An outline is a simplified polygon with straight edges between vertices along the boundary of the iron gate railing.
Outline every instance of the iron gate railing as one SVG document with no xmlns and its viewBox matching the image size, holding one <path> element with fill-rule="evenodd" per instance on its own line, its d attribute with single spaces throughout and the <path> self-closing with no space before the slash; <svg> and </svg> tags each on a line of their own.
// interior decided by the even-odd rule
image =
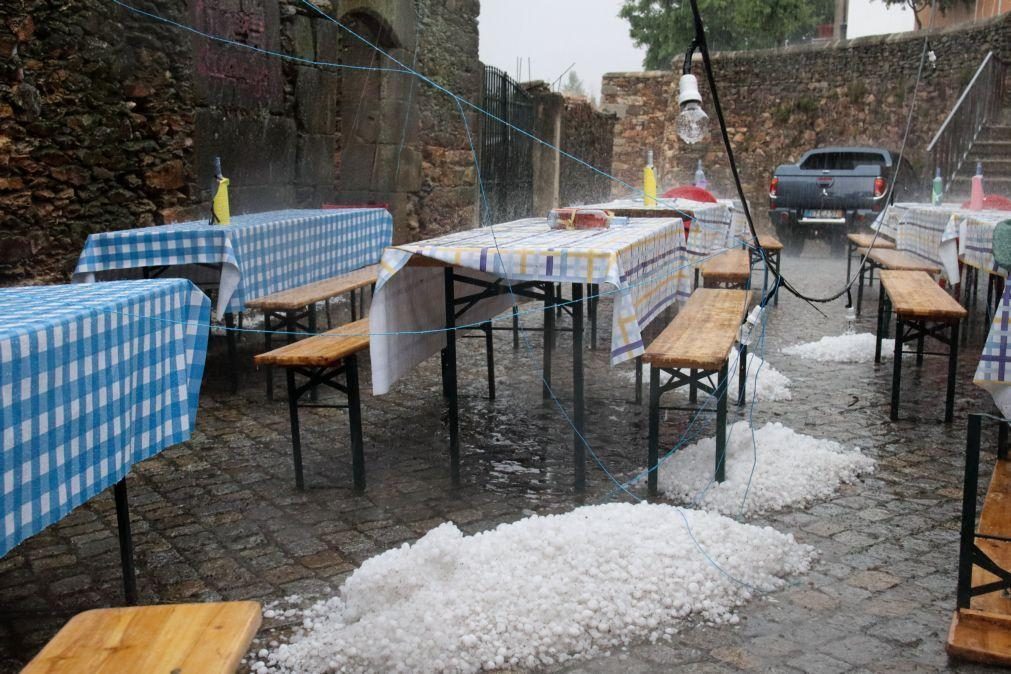
<svg viewBox="0 0 1011 674">
<path fill-rule="evenodd" d="M 945 186 L 949 186 L 968 156 L 973 144 L 986 123 L 999 114 L 1005 91 L 1006 65 L 991 52 L 989 52 L 927 148 L 933 163 L 931 167 L 940 167 Z"/>
<path fill-rule="evenodd" d="M 485 226 L 531 216 L 533 209 L 532 139 L 487 115 L 482 115 L 480 121 L 480 167 L 487 203 L 481 202 L 481 224 Z M 534 110 L 533 98 L 504 72 L 492 66 L 485 66 L 482 108 L 523 130 L 532 133 Z"/>
</svg>

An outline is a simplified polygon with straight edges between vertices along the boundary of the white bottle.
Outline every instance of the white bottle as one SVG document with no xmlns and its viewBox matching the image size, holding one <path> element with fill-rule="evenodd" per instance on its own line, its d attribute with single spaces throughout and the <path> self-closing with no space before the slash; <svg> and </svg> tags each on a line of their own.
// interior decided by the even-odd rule
<svg viewBox="0 0 1011 674">
<path fill-rule="evenodd" d="M 707 189 L 708 185 L 702 165 L 701 158 L 698 162 L 694 177 L 694 184 L 695 186 L 703 189 Z"/>
</svg>

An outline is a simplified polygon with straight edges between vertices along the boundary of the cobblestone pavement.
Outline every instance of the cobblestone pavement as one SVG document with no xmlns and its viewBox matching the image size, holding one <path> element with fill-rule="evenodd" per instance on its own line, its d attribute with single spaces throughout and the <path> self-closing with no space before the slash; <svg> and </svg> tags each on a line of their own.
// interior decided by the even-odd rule
<svg viewBox="0 0 1011 674">
<path fill-rule="evenodd" d="M 463 487 L 450 489 L 437 357 L 413 373 L 388 396 L 363 399 L 368 488 L 365 497 L 351 494 L 346 418 L 341 410 L 305 410 L 303 422 L 307 491 L 294 490 L 286 404 L 265 401 L 261 376 L 246 366 L 239 395 L 227 393 L 225 357 L 218 343 L 209 362 L 197 427 L 192 439 L 134 467 L 129 479 L 139 581 L 143 603 L 252 598 L 266 602 L 295 594 L 310 598 L 329 593 L 362 561 L 451 520 L 470 533 L 534 513 L 558 512 L 606 498 L 612 489 L 600 471 L 591 466 L 589 494 L 581 501 L 572 494 L 571 431 L 552 404 L 540 400 L 540 335 L 530 335 L 535 351 L 513 350 L 508 332 L 497 334 L 498 399 L 486 400 L 482 340 L 466 340 L 461 348 Z M 966 413 L 994 410 L 989 398 L 970 383 L 983 335 L 979 316 L 969 328 L 969 343 L 961 352 L 955 424 L 942 424 L 945 359 L 929 358 L 921 369 L 905 368 L 901 422 L 888 421 L 890 366 L 816 364 L 783 356 L 780 347 L 843 331 L 843 301 L 826 306 L 827 319 L 787 293 L 770 315 L 766 359 L 792 380 L 793 403 L 758 403 L 754 422 L 777 420 L 799 431 L 860 446 L 879 462 L 875 475 L 806 510 L 784 512 L 755 521 L 790 533 L 821 551 L 814 570 L 785 589 L 744 606 L 737 626 L 686 625 L 671 643 L 641 646 L 559 670 L 568 672 L 725 671 L 934 671 L 952 668 L 942 648 L 953 607 Z M 0 671 L 16 671 L 73 613 L 122 602 L 114 506 L 110 490 L 0 559 Z M 605 350 L 589 352 L 587 365 L 589 440 L 607 466 L 619 476 L 633 475 L 645 462 L 647 409 L 634 403 L 629 365 L 609 368 Z M 806 257 L 784 259 L 784 268 L 798 286 L 819 293 L 841 284 L 845 261 Z M 563 335 L 556 360 L 556 387 L 569 392 L 569 335 Z M 684 414 L 663 426 L 662 442 L 673 445 L 688 419 Z M 876 287 L 857 327 L 873 331 Z M 267 641 L 286 626 L 266 621 L 259 638 Z M 608 344 L 609 312 L 602 306 L 600 344 Z M 252 337 L 244 343 L 245 357 L 261 346 Z M 990 462 L 984 460 L 981 484 L 985 487 Z"/>
</svg>

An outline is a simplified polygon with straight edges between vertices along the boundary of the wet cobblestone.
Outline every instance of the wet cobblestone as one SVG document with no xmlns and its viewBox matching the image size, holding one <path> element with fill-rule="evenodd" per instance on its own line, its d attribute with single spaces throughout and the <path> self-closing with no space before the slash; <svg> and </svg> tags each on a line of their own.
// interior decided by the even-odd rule
<svg viewBox="0 0 1011 674">
<path fill-rule="evenodd" d="M 229 394 L 223 345 L 214 343 L 193 439 L 134 467 L 128 480 L 142 603 L 250 599 L 271 602 L 296 593 L 307 600 L 332 592 L 364 559 L 416 538 L 449 519 L 470 534 L 534 513 L 556 512 L 614 497 L 612 484 L 590 460 L 588 493 L 580 499 L 572 493 L 571 431 L 553 404 L 540 399 L 540 335 L 530 334 L 536 351 L 513 350 L 509 333 L 496 334 L 497 400 L 487 400 L 482 340 L 461 341 L 462 487 L 450 488 L 438 359 L 431 359 L 384 397 L 363 396 L 368 491 L 364 496 L 352 494 L 346 418 L 341 410 L 306 409 L 302 415 L 306 492 L 294 490 L 286 403 L 265 400 L 261 373 L 243 367 L 240 394 Z M 994 411 L 989 397 L 970 383 L 984 335 L 981 314 L 970 323 L 968 344 L 960 352 L 955 424 L 942 424 L 945 358 L 927 358 L 921 369 L 908 362 L 903 371 L 901 421 L 887 419 L 891 364 L 819 364 L 783 356 L 780 347 L 843 331 L 843 300 L 822 306 L 828 317 L 784 292 L 779 307 L 771 309 L 765 353 L 769 363 L 792 379 L 793 402 L 757 403 L 753 422 L 780 421 L 794 430 L 859 446 L 879 462 L 874 475 L 805 510 L 788 511 L 752 520 L 790 533 L 821 552 L 815 568 L 780 591 L 754 600 L 741 609 L 737 626 L 684 625 L 671 642 L 641 645 L 556 672 L 924 672 L 983 669 L 948 661 L 943 645 L 954 602 L 966 417 L 969 411 Z M 0 672 L 17 671 L 69 617 L 82 610 L 122 603 L 114 508 L 111 489 L 0 559 Z M 587 352 L 588 439 L 604 465 L 620 479 L 636 474 L 645 462 L 647 409 L 634 403 L 630 364 L 610 369 L 605 349 Z M 845 260 L 786 258 L 783 266 L 795 284 L 816 294 L 841 284 Z M 567 406 L 570 380 L 570 335 L 561 335 L 553 383 Z M 685 429 L 688 414 L 672 414 L 662 427 L 661 443 L 671 446 Z M 873 331 L 876 287 L 859 320 L 859 331 Z M 265 622 L 258 648 L 288 627 L 277 619 Z M 608 302 L 602 303 L 600 346 L 609 343 Z M 244 363 L 261 344 L 249 337 L 242 344 Z M 984 458 L 980 483 L 985 488 L 991 462 Z"/>
</svg>

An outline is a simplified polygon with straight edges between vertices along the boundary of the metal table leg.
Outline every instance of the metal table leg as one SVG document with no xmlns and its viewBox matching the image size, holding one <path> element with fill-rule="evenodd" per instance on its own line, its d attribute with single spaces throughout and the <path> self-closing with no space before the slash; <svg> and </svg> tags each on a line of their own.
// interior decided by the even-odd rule
<svg viewBox="0 0 1011 674">
<path fill-rule="evenodd" d="M 951 331 L 949 341 L 949 352 L 948 375 L 946 396 L 945 419 L 945 423 L 951 423 L 953 420 L 953 410 L 955 390 L 957 362 L 958 342 L 960 326 L 960 322 L 956 321 L 951 326 Z"/>
<path fill-rule="evenodd" d="M 574 454 L 575 490 L 579 493 L 585 491 L 586 481 L 586 448 L 584 443 L 585 431 L 585 408 L 584 385 L 583 350 L 583 284 L 573 283 L 572 289 L 573 351 L 573 381 L 574 403 Z"/>
<path fill-rule="evenodd" d="M 727 416 L 728 378 L 728 363 L 724 362 L 719 372 L 716 394 L 717 398 L 716 423 L 716 446 L 715 469 L 715 481 L 722 483 L 725 479 L 726 435 Z"/>
<path fill-rule="evenodd" d="M 444 274 L 445 313 L 446 331 L 445 366 L 443 370 L 444 381 L 443 385 L 448 401 L 448 420 L 450 440 L 449 446 L 451 481 L 453 486 L 460 486 L 459 416 L 457 388 L 457 366 L 455 318 L 455 277 L 453 267 L 446 267 Z"/>
<path fill-rule="evenodd" d="M 118 530 L 125 596 L 127 605 L 136 606 L 138 601 L 133 552 L 132 536 L 129 513 L 126 480 L 126 476 L 114 485 L 114 496 L 116 507 Z"/>
<path fill-rule="evenodd" d="M 900 317 L 896 315 L 896 329 L 894 347 L 894 353 L 893 374 L 891 395 L 890 418 L 893 421 L 898 420 L 898 413 L 901 379 L 901 365 L 903 349 L 903 337 L 905 329 L 905 321 Z"/>
<path fill-rule="evenodd" d="M 554 347 L 555 333 L 555 286 L 553 282 L 546 282 L 544 291 L 545 295 L 544 306 L 543 342 L 544 346 L 543 361 L 543 381 L 542 398 L 546 400 L 552 396 L 550 391 L 552 362 L 552 352 Z"/>
<path fill-rule="evenodd" d="M 225 314 L 226 336 L 226 341 L 230 367 L 230 383 L 232 393 L 237 393 L 239 388 L 238 361 L 236 339 L 234 314 L 230 312 Z"/>
<path fill-rule="evenodd" d="M 651 367 L 649 397 L 649 432 L 647 470 L 648 493 L 650 497 L 656 497 L 658 490 L 658 471 L 657 467 L 658 459 L 659 433 L 659 401 L 660 397 L 659 382 L 660 369 L 656 367 Z"/>
</svg>

